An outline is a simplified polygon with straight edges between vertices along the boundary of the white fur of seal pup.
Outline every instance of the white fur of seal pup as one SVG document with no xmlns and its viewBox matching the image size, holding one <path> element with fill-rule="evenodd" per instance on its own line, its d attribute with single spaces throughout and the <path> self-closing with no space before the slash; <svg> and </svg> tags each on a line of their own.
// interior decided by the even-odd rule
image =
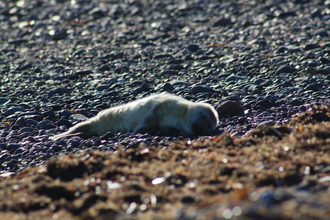
<svg viewBox="0 0 330 220">
<path fill-rule="evenodd" d="M 107 109 L 102 111 L 94 117 L 84 122 L 79 123 L 71 128 L 66 132 L 51 137 L 52 140 L 56 140 L 64 137 L 77 136 L 85 138 L 102 135 L 109 131 L 115 133 L 120 132 L 125 133 L 129 132 L 138 133 L 143 133 L 148 131 L 155 127 L 164 128 L 172 128 L 178 130 L 183 134 L 190 135 L 204 135 L 209 134 L 215 130 L 219 121 L 217 112 L 210 104 L 204 103 L 194 103 L 178 96 L 166 93 L 162 93 L 160 94 L 152 95 L 126 104 Z"/>
</svg>

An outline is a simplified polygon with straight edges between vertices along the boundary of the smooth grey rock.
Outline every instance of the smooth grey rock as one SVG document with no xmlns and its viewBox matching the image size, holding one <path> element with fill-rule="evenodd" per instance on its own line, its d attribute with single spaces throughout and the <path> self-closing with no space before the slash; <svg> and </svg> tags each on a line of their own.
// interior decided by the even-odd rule
<svg viewBox="0 0 330 220">
<path fill-rule="evenodd" d="M 257 126 L 257 128 L 263 127 L 266 126 L 270 126 L 275 125 L 275 122 L 272 120 L 267 120 L 269 121 L 264 121 L 259 123 Z"/>
<path fill-rule="evenodd" d="M 4 112 L 2 113 L 5 115 L 12 115 L 18 112 L 25 112 L 25 109 L 21 107 L 14 107 L 10 108 Z"/>
<path fill-rule="evenodd" d="M 216 110 L 218 113 L 219 117 L 223 116 L 224 115 L 234 115 L 243 114 L 244 112 L 244 108 L 238 102 L 229 100 L 220 104 L 216 109 Z"/>
<path fill-rule="evenodd" d="M 189 46 L 188 44 L 188 48 L 187 46 L 188 50 L 190 50 L 192 52 L 196 52 L 200 49 L 199 45 L 194 44 L 190 44 Z"/>
<path fill-rule="evenodd" d="M 44 120 L 38 123 L 36 127 L 39 129 L 47 129 L 56 128 L 56 127 L 55 123 L 49 120 L 45 119 Z"/>
</svg>

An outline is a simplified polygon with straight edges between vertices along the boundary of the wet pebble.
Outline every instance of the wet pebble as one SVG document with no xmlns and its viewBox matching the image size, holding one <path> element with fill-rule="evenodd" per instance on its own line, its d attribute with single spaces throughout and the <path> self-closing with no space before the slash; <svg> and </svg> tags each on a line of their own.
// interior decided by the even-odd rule
<svg viewBox="0 0 330 220">
<path fill-rule="evenodd" d="M 88 120 L 89 118 L 81 114 L 73 114 L 69 117 L 69 121 L 70 121 L 74 124 Z"/>
<path fill-rule="evenodd" d="M 216 92 L 212 89 L 207 87 L 199 86 L 195 86 L 193 87 L 192 87 L 190 92 L 192 93 L 190 94 L 196 94 L 205 92 L 209 93 L 213 93 Z"/>
<path fill-rule="evenodd" d="M 174 90 L 174 86 L 169 83 L 165 83 L 162 87 L 162 90 L 165 91 L 173 91 Z"/>
<path fill-rule="evenodd" d="M 101 86 L 97 86 L 96 89 L 97 91 L 101 91 L 105 90 L 109 88 L 109 85 L 99 85 Z"/>
<path fill-rule="evenodd" d="M 26 121 L 26 125 L 33 126 L 37 126 L 38 125 L 38 121 L 31 119 L 27 119 Z"/>
<path fill-rule="evenodd" d="M 19 145 L 21 144 L 11 143 L 7 145 L 6 148 L 8 150 L 15 150 L 21 147 L 21 145 Z"/>
<path fill-rule="evenodd" d="M 224 26 L 231 25 L 232 23 L 231 19 L 229 18 L 222 18 L 218 20 L 212 25 L 215 27 L 220 26 Z"/>
<path fill-rule="evenodd" d="M 71 93 L 70 92 L 67 88 L 60 87 L 49 91 L 48 94 L 49 97 L 51 97 L 57 94 L 62 95 L 67 93 Z"/>
<path fill-rule="evenodd" d="M 200 49 L 199 45 L 194 44 L 190 44 L 189 46 L 188 44 L 188 48 L 187 46 L 188 50 L 190 50 L 192 52 L 196 52 Z"/>
<path fill-rule="evenodd" d="M 257 126 L 257 128 L 268 126 L 270 126 L 275 125 L 275 121 L 271 120 L 267 120 L 269 121 L 264 121 L 259 123 Z"/>
<path fill-rule="evenodd" d="M 317 44 L 314 44 L 313 43 L 305 45 L 304 49 L 306 50 L 310 50 L 315 49 L 321 47 Z"/>
<path fill-rule="evenodd" d="M 52 36 L 52 40 L 56 41 L 61 40 L 69 36 L 68 35 L 68 34 L 66 30 L 62 30 L 57 32 Z"/>
<path fill-rule="evenodd" d="M 153 139 L 133 134 L 116 134 L 108 133 L 104 136 L 71 143 L 69 141 L 77 137 L 51 142 L 47 138 L 95 115 L 101 110 L 137 99 L 153 93 L 170 92 L 194 101 L 210 102 L 213 106 L 225 103 L 218 107 L 220 118 L 219 134 L 226 131 L 236 135 L 241 135 L 260 125 L 280 124 L 290 119 L 293 114 L 307 110 L 315 103 L 328 103 L 330 64 L 328 56 L 330 45 L 327 39 L 329 35 L 327 10 L 315 1 L 294 1 L 291 5 L 280 1 L 276 6 L 268 1 L 242 5 L 234 1 L 220 3 L 216 1 L 204 2 L 176 1 L 165 7 L 157 1 L 135 1 L 122 5 L 117 3 L 103 7 L 97 1 L 80 4 L 68 4 L 64 1 L 51 1 L 34 8 L 34 3 L 24 0 L 24 10 L 16 5 L 3 11 L 1 21 L 3 38 L 9 40 L 0 42 L 1 89 L 0 106 L 2 149 L 12 143 L 22 143 L 19 147 L 11 149 L 23 162 L 14 160 L 4 165 L 4 169 L 20 169 L 29 164 L 38 164 L 51 158 L 43 154 L 53 155 L 92 149 L 115 150 L 122 143 L 127 149 L 143 141 L 167 146 L 175 139 L 157 131 L 151 132 Z M 27 142 L 33 146 L 29 149 L 38 160 L 25 156 Z"/>
<path fill-rule="evenodd" d="M 216 110 L 218 113 L 219 117 L 223 116 L 224 115 L 235 115 L 242 114 L 244 112 L 244 108 L 238 102 L 229 100 L 220 104 L 216 109 Z"/>
<path fill-rule="evenodd" d="M 68 120 L 64 118 L 62 118 L 56 122 L 56 125 L 59 126 L 65 125 L 71 127 L 72 125 L 72 123 Z"/>
<path fill-rule="evenodd" d="M 56 124 L 52 121 L 46 119 L 38 123 L 36 127 L 39 129 L 47 129 L 56 128 Z"/>
<path fill-rule="evenodd" d="M 282 66 L 280 67 L 276 70 L 276 74 L 287 73 L 292 73 L 293 72 L 293 68 L 290 66 L 284 65 L 286 66 Z"/>
<path fill-rule="evenodd" d="M 103 66 L 99 67 L 98 71 L 103 72 L 103 71 L 107 71 L 111 70 L 110 66 L 108 65 L 101 65 Z"/>
<path fill-rule="evenodd" d="M 177 75 L 178 73 L 178 71 L 174 70 L 167 70 L 160 73 L 162 75 Z"/>
<path fill-rule="evenodd" d="M 18 112 L 25 112 L 25 109 L 20 107 L 12 107 L 14 108 L 9 108 L 9 109 L 3 112 L 3 114 L 9 116 L 7 115 L 12 115 Z"/>
</svg>

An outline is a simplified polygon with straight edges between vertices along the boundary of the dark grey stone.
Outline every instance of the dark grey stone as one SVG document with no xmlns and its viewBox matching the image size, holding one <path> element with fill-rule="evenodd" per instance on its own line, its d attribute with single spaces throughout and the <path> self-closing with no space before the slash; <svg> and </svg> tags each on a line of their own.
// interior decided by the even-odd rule
<svg viewBox="0 0 330 220">
<path fill-rule="evenodd" d="M 268 120 L 270 121 L 266 121 L 260 122 L 257 126 L 258 128 L 261 127 L 275 125 L 275 122 L 272 120 Z"/>
<path fill-rule="evenodd" d="M 192 95 L 193 94 L 196 94 L 205 92 L 210 93 L 214 93 L 215 91 L 213 89 L 201 86 L 196 86 L 192 87 L 190 91 Z"/>
<path fill-rule="evenodd" d="M 11 150 L 15 150 L 21 147 L 21 145 L 19 144 L 13 143 L 11 143 L 7 145 L 6 148 L 6 149 Z"/>
<path fill-rule="evenodd" d="M 200 48 L 200 46 L 195 44 L 190 44 L 189 46 L 188 44 L 188 48 L 187 46 L 188 50 L 190 50 L 192 52 L 197 52 Z"/>
<path fill-rule="evenodd" d="M 162 88 L 163 91 L 173 91 L 174 89 L 173 85 L 172 85 L 169 83 L 165 83 Z"/>
<path fill-rule="evenodd" d="M 276 71 L 276 73 L 277 75 L 283 73 L 292 73 L 294 70 L 291 66 L 286 65 L 279 67 Z"/>
<path fill-rule="evenodd" d="M 36 127 L 39 129 L 47 129 L 56 128 L 56 127 L 55 123 L 49 120 L 46 119 L 38 123 Z"/>
<path fill-rule="evenodd" d="M 178 71 L 174 70 L 167 70 L 160 73 L 162 75 L 178 75 Z"/>
<path fill-rule="evenodd" d="M 20 107 L 12 107 L 14 108 L 10 108 L 4 112 L 2 113 L 5 115 L 12 115 L 17 112 L 25 112 L 25 109 Z"/>
</svg>

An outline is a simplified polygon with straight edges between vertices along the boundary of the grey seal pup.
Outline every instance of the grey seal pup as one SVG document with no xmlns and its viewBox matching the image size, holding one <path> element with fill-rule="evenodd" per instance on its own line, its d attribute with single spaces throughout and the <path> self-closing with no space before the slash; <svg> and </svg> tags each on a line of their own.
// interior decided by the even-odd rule
<svg viewBox="0 0 330 220">
<path fill-rule="evenodd" d="M 156 127 L 160 128 L 173 129 L 179 130 L 181 134 L 188 135 L 204 135 L 211 134 L 217 127 L 219 121 L 217 112 L 212 105 L 205 103 L 192 102 L 175 95 L 167 93 L 162 93 L 149 96 L 132 102 L 107 109 L 100 112 L 94 117 L 84 122 L 79 123 L 72 127 L 66 132 L 50 137 L 53 141 L 64 137 L 77 136 L 84 138 L 88 138 L 94 136 L 101 136 L 110 131 L 114 133 L 120 132 L 125 133 L 129 132 L 138 133 L 144 133 Z"/>
</svg>

